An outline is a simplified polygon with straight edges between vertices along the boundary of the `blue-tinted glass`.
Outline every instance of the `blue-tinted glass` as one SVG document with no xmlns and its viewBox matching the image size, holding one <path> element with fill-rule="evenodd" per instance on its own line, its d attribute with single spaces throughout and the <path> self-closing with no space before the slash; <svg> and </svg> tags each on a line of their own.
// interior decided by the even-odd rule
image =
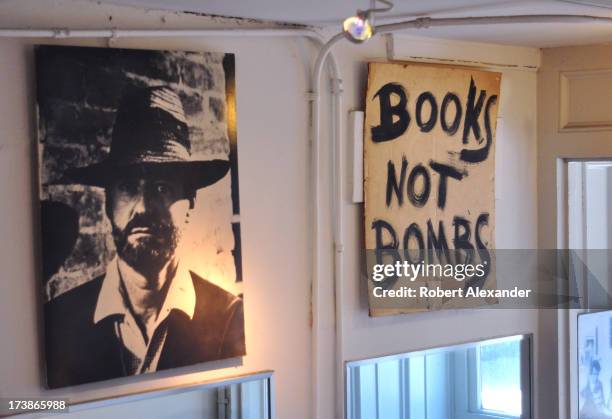
<svg viewBox="0 0 612 419">
<path fill-rule="evenodd" d="M 401 406 L 400 393 L 400 360 L 394 360 L 385 362 L 378 363 L 378 418 L 391 419 L 400 419 Z"/>
<path fill-rule="evenodd" d="M 360 379 L 359 388 L 360 392 L 359 396 L 360 416 L 355 417 L 372 418 L 376 418 L 377 405 L 376 396 L 377 398 L 376 364 L 371 364 L 369 365 L 363 365 L 359 367 L 359 381 Z"/>
<path fill-rule="evenodd" d="M 520 341 L 513 341 L 481 346 L 479 352 L 480 396 L 482 409 L 520 416 L 522 408 L 521 380 L 520 373 L 521 369 L 520 360 Z"/>
</svg>

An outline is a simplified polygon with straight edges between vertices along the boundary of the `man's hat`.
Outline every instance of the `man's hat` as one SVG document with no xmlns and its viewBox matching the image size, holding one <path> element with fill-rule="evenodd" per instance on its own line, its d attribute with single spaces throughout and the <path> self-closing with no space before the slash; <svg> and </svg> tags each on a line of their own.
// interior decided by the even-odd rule
<svg viewBox="0 0 612 419">
<path fill-rule="evenodd" d="M 219 181 L 229 171 L 229 162 L 225 160 L 192 160 L 188 128 L 182 104 L 176 92 L 167 87 L 160 87 L 129 88 L 122 97 L 117 111 L 109 154 L 107 158 L 101 162 L 87 166 L 68 170 L 61 183 L 76 183 L 104 187 L 112 180 L 133 173 L 145 174 L 160 172 L 179 177 L 192 189 L 199 189 Z"/>
</svg>

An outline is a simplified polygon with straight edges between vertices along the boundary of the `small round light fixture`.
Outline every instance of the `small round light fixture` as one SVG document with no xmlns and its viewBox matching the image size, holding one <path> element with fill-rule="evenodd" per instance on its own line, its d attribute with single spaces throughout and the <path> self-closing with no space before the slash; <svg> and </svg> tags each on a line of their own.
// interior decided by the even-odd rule
<svg viewBox="0 0 612 419">
<path fill-rule="evenodd" d="M 345 19 L 343 23 L 343 29 L 349 40 L 350 40 L 356 43 L 361 43 L 371 38 L 373 34 L 373 27 L 370 21 L 369 13 L 358 11 L 356 15 Z"/>
<path fill-rule="evenodd" d="M 373 20 L 375 14 L 378 13 L 389 12 L 393 7 L 393 3 L 389 0 L 370 0 L 372 7 L 366 10 L 358 10 L 355 16 L 352 16 L 344 20 L 343 25 L 343 30 L 346 37 L 353 42 L 357 43 L 361 43 L 370 39 L 373 35 L 375 30 Z M 384 7 L 374 8 L 377 2 L 384 4 Z"/>
</svg>

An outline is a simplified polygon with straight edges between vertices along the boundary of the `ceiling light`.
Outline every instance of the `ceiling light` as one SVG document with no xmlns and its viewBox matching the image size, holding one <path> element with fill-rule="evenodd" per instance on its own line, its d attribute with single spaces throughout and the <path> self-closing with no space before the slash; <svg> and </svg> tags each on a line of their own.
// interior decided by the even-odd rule
<svg viewBox="0 0 612 419">
<path fill-rule="evenodd" d="M 350 40 L 358 43 L 363 42 L 369 39 L 373 34 L 373 27 L 370 21 L 369 15 L 362 12 L 358 12 L 355 16 L 352 16 L 344 20 L 343 29 L 347 36 Z"/>
<path fill-rule="evenodd" d="M 387 7 L 379 8 L 371 8 L 364 11 L 358 10 L 355 16 L 352 16 L 344 20 L 343 25 L 343 30 L 348 39 L 356 43 L 361 43 L 371 38 L 374 33 L 373 17 L 374 13 L 385 12 L 390 11 L 393 7 L 393 3 L 387 0 L 372 0 L 372 7 L 378 1 L 385 4 Z"/>
</svg>

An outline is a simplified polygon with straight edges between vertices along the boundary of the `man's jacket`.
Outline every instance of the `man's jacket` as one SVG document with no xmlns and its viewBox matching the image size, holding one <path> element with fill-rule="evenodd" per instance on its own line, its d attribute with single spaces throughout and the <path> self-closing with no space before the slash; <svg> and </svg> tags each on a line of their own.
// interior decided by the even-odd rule
<svg viewBox="0 0 612 419">
<path fill-rule="evenodd" d="M 104 277 L 103 275 L 54 298 L 44 306 L 47 373 L 47 382 L 49 389 L 109 379 L 127 375 L 122 363 L 122 347 L 115 332 L 115 318 L 107 317 L 95 325 L 93 319 L 98 297 Z M 243 300 L 191 272 L 196 298 L 195 312 L 192 320 L 180 310 L 173 310 L 168 317 L 168 331 L 157 368 L 159 370 L 245 355 Z"/>
</svg>

